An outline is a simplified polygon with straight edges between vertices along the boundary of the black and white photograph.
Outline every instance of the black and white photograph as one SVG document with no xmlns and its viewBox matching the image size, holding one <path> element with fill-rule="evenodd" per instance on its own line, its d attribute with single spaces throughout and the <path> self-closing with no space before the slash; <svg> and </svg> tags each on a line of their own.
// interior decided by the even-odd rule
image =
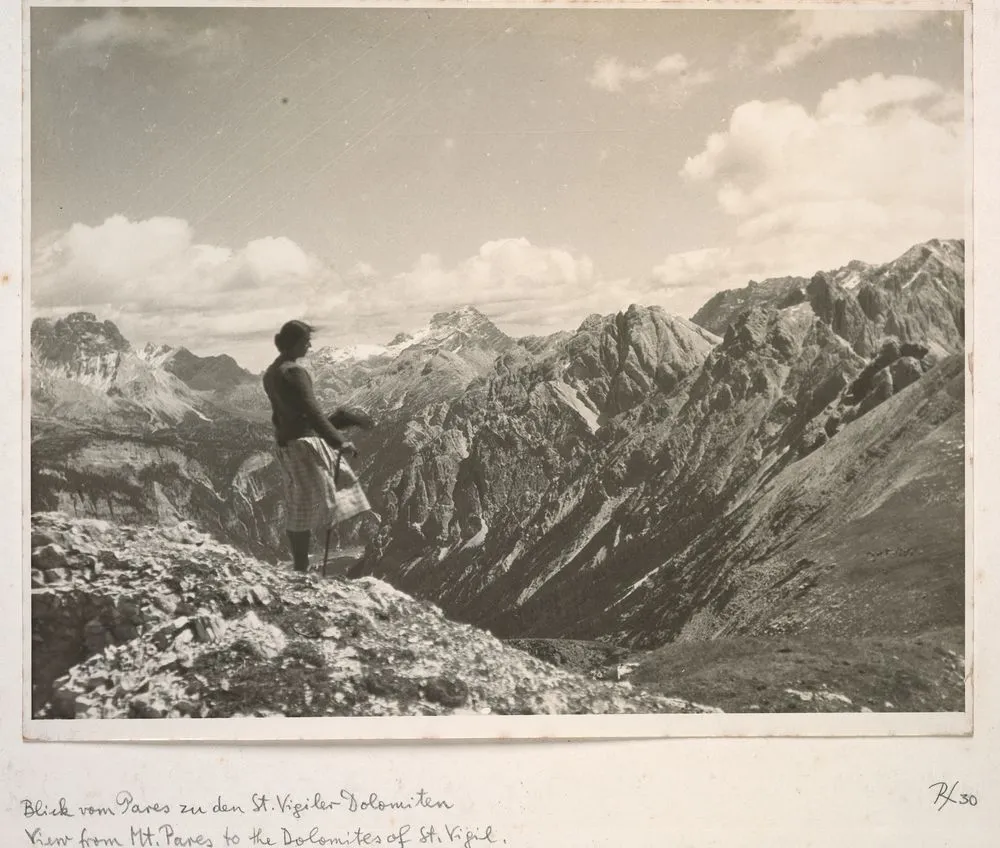
<svg viewBox="0 0 1000 848">
<path fill-rule="evenodd" d="M 276 720 L 435 718 L 420 731 L 444 737 L 517 732 L 520 716 L 567 717 L 543 735 L 601 735 L 617 717 L 654 717 L 654 736 L 676 718 L 693 735 L 731 719 L 745 733 L 838 728 L 837 721 L 929 720 L 967 717 L 971 677 L 967 416 L 972 381 L 965 310 L 970 197 L 967 13 L 927 9 L 426 6 L 26 6 L 24 412 L 30 451 L 25 511 L 25 724 L 43 736 L 101 735 L 118 720 L 161 719 L 174 737 L 212 735 L 210 719 L 239 719 L 251 729 Z M 398 724 L 365 724 L 367 734 L 392 736 Z"/>
</svg>

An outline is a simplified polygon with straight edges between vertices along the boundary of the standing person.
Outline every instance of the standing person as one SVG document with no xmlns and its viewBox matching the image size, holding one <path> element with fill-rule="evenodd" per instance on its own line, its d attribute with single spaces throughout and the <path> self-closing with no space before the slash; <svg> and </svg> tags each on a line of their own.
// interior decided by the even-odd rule
<svg viewBox="0 0 1000 848">
<path fill-rule="evenodd" d="M 285 323 L 273 339 L 280 354 L 263 374 L 263 387 L 271 403 L 277 455 L 284 482 L 287 517 L 286 529 L 296 572 L 309 571 L 309 554 L 312 529 L 328 529 L 337 523 L 371 508 L 343 455 L 357 455 L 357 449 L 321 410 L 314 395 L 311 376 L 299 361 L 311 347 L 312 326 L 298 320 Z M 338 473 L 354 484 L 338 498 L 337 485 Z M 362 422 L 350 416 L 335 414 L 331 419 L 348 425 Z"/>
</svg>

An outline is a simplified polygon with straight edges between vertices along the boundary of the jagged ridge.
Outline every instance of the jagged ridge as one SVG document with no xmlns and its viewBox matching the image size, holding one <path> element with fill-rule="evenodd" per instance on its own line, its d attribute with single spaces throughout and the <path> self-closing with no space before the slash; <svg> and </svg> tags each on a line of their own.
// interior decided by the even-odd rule
<svg viewBox="0 0 1000 848">
<path fill-rule="evenodd" d="M 150 429 L 177 424 L 190 419 L 205 419 L 201 398 L 180 380 L 162 368 L 158 362 L 150 361 L 134 351 L 111 321 L 99 322 L 92 313 L 81 312 L 53 321 L 41 318 L 32 322 L 31 333 L 32 411 L 36 415 L 106 424 L 113 430 Z"/>
<path fill-rule="evenodd" d="M 487 624 L 504 636 L 602 638 L 649 645 L 677 637 L 695 613 L 709 604 L 721 627 L 731 595 L 720 549 L 726 536 L 741 538 L 742 528 L 719 529 L 724 517 L 825 443 L 855 444 L 865 415 L 933 371 L 942 354 L 962 346 L 956 319 L 964 296 L 961 242 L 920 245 L 894 262 L 874 269 L 853 262 L 836 280 L 819 275 L 794 294 L 779 290 L 730 322 L 721 343 L 706 348 L 686 377 L 657 382 L 654 355 L 635 355 L 622 329 L 630 325 L 625 316 L 587 319 L 577 333 L 533 357 L 526 350 L 501 356 L 487 382 L 476 384 L 411 436 L 411 452 L 396 478 L 379 478 L 379 491 L 388 493 L 391 532 L 370 551 L 370 570 L 413 592 L 439 601 L 454 616 Z M 672 574 L 696 545 L 699 565 L 686 566 L 683 587 Z M 590 381 L 570 394 L 559 388 L 567 373 Z M 950 562 L 961 566 L 962 550 L 949 535 Z M 615 380 L 634 380 L 635 394 L 616 390 Z M 871 460 L 859 456 L 853 474 Z M 867 300 L 878 288 L 884 300 Z M 960 405 L 947 414 L 960 418 Z"/>
</svg>

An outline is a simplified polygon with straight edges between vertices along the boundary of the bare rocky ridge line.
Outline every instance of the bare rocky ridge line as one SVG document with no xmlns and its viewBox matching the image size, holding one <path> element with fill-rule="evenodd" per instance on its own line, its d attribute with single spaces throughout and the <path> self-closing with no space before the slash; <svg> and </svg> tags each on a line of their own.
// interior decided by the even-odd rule
<svg viewBox="0 0 1000 848">
<path fill-rule="evenodd" d="M 381 450 L 376 489 L 383 494 L 383 528 L 366 561 L 370 571 L 411 592 L 440 602 L 450 615 L 485 624 L 503 636 L 594 639 L 652 645 L 680 636 L 690 619 L 709 603 L 719 622 L 725 621 L 731 581 L 718 523 L 759 489 L 831 440 L 852 443 L 863 425 L 848 426 L 927 375 L 947 354 L 960 351 L 964 290 L 961 242 L 921 245 L 884 267 L 851 266 L 847 289 L 843 275 L 818 275 L 791 296 L 783 289 L 737 316 L 716 346 L 707 345 L 671 375 L 680 357 L 663 328 L 681 323 L 635 307 L 613 318 L 588 318 L 579 332 L 550 346 L 542 357 L 504 355 L 492 375 L 416 426 L 411 421 L 408 454 L 394 456 L 392 444 Z M 775 545 L 792 545 L 794 524 L 779 525 Z M 955 524 L 961 526 L 961 498 L 952 501 Z M 961 472 L 961 456 L 953 455 L 946 466 Z M 575 379 L 568 403 L 565 374 Z M 955 562 L 962 564 L 962 545 L 955 544 Z M 861 456 L 855 474 L 872 462 Z M 906 331 L 900 340 L 887 330 Z M 949 413 L 961 418 L 960 404 Z"/>
</svg>

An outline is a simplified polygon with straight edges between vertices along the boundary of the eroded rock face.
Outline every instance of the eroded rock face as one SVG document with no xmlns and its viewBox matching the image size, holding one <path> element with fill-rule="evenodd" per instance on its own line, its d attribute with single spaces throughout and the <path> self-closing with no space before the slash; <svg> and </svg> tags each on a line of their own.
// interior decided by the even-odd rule
<svg viewBox="0 0 1000 848">
<path fill-rule="evenodd" d="M 807 300 L 817 317 L 865 358 L 875 357 L 885 337 L 922 342 L 935 355 L 960 352 L 963 348 L 964 330 L 964 241 L 935 239 L 915 246 L 896 259 L 881 265 L 870 265 L 856 261 L 834 271 L 817 273 L 811 279 L 791 277 L 769 280 L 716 294 L 695 315 L 692 321 L 722 336 L 742 313 L 753 308 L 785 308 Z"/>
<path fill-rule="evenodd" d="M 646 645 L 677 636 L 700 605 L 711 603 L 724 621 L 728 594 L 714 587 L 725 585 L 726 540 L 717 536 L 720 521 L 817 451 L 835 454 L 864 438 L 868 416 L 924 379 L 942 359 L 937 350 L 960 348 L 953 307 L 962 299 L 961 243 L 932 243 L 882 267 L 853 264 L 837 273 L 754 292 L 753 305 L 730 320 L 723 339 L 692 340 L 693 363 L 660 383 L 663 363 L 683 350 L 681 325 L 651 310 L 588 318 L 575 334 L 548 347 L 541 358 L 518 352 L 500 358 L 493 374 L 451 402 L 442 423 L 426 428 L 399 470 L 382 478 L 378 490 L 387 494 L 387 531 L 366 562 L 371 572 L 441 604 L 450 615 L 486 624 L 504 636 L 625 640 Z M 842 483 L 788 510 L 788 516 L 816 514 L 838 498 Z M 853 428 L 847 445 L 837 443 L 848 424 Z M 682 559 L 690 562 L 684 577 L 677 576 Z M 782 517 L 776 526 L 796 526 Z"/>
<path fill-rule="evenodd" d="M 104 424 L 118 431 L 131 428 L 149 430 L 178 423 L 190 418 L 204 418 L 201 399 L 182 382 L 157 364 L 148 361 L 135 351 L 111 321 L 99 321 L 92 313 L 78 312 L 58 320 L 36 319 L 31 328 L 32 414 L 73 420 L 79 423 Z"/>
<path fill-rule="evenodd" d="M 182 523 L 169 528 L 119 527 L 107 522 L 74 520 L 58 513 L 33 515 L 33 566 L 44 573 L 65 572 L 32 590 L 32 652 L 33 714 L 42 718 L 126 718 L 248 716 L 344 716 L 507 713 L 704 712 L 710 708 L 564 672 L 509 647 L 479 629 L 447 621 L 437 607 L 417 601 L 373 578 L 350 582 L 279 570 L 247 557 Z"/>
<path fill-rule="evenodd" d="M 562 345 L 552 366 L 554 371 L 586 397 L 602 419 L 606 420 L 634 407 L 655 391 L 670 392 L 687 375 L 699 367 L 710 349 L 718 340 L 695 324 L 668 314 L 658 307 L 645 308 L 632 305 L 625 312 L 603 317 L 593 316 L 583 323 L 577 333 Z"/>
<path fill-rule="evenodd" d="M 638 412 L 649 395 L 666 393 L 693 374 L 718 340 L 695 325 L 654 308 L 632 307 L 620 314 L 587 318 L 577 333 L 549 344 L 537 358 L 525 350 L 513 350 L 498 358 L 488 379 L 476 381 L 432 421 L 424 415 L 409 423 L 408 455 L 393 454 L 391 445 L 376 451 L 380 465 L 372 485 L 387 532 L 385 542 L 370 550 L 367 559 L 377 574 L 446 604 L 456 597 L 470 598 L 489 580 L 472 562 L 504 560 L 514 554 L 522 531 L 528 541 L 563 517 L 556 504 L 562 492 L 568 504 L 578 496 L 565 490 L 599 463 L 615 437 L 611 430 L 619 416 Z M 536 530 L 531 516 L 541 516 L 542 531 Z"/>
<path fill-rule="evenodd" d="M 833 437 L 846 424 L 865 415 L 896 394 L 916 382 L 937 363 L 938 358 L 930 353 L 926 346 L 910 342 L 900 344 L 894 337 L 884 341 L 880 349 L 842 393 L 829 401 L 815 417 L 809 428 L 811 434 L 822 432 L 827 437 Z M 805 439 L 800 446 L 801 456 L 826 441 L 822 439 L 811 444 Z"/>
<path fill-rule="evenodd" d="M 282 485 L 271 447 L 271 437 L 267 425 L 225 419 L 148 434 L 78 431 L 66 426 L 36 433 L 32 443 L 32 510 L 57 511 L 83 518 L 98 518 L 121 523 L 171 525 L 183 520 L 193 520 L 204 530 L 255 555 L 273 561 L 284 552 Z"/>
</svg>

